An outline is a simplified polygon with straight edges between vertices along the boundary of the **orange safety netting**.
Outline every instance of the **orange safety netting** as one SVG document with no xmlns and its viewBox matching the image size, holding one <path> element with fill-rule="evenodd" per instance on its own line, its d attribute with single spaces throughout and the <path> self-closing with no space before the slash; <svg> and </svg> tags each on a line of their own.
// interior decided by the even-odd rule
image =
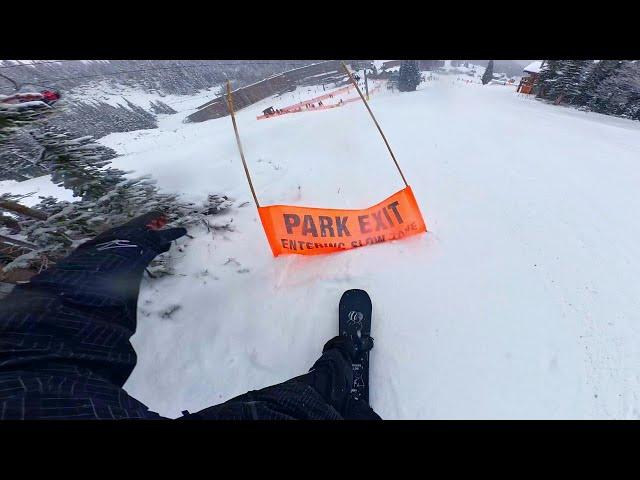
<svg viewBox="0 0 640 480">
<path fill-rule="evenodd" d="M 339 92 L 347 93 L 355 87 L 351 86 L 347 86 L 324 95 L 311 99 L 280 109 L 280 113 L 264 114 L 257 116 L 256 119 L 259 120 L 277 117 L 286 114 L 314 111 L 325 110 L 339 107 L 345 104 L 360 100 L 360 98 L 358 97 L 351 98 L 338 103 L 330 104 L 320 106 L 314 104 L 317 102 L 321 100 L 334 97 Z M 368 93 L 371 95 L 379 90 L 382 85 L 378 84 Z M 308 108 L 307 109 L 306 104 L 313 104 L 316 106 Z"/>
<path fill-rule="evenodd" d="M 308 103 L 312 103 L 331 98 L 337 94 L 347 93 L 354 88 L 352 84 L 324 94 L 307 100 L 299 102 L 295 104 L 285 107 L 280 110 L 285 110 L 294 109 L 300 106 L 303 106 Z"/>
<path fill-rule="evenodd" d="M 330 253 L 403 238 L 428 231 L 411 188 L 408 186 L 376 205 L 363 210 L 328 209 L 282 205 L 271 205 L 257 208 L 263 227 L 274 256 L 290 254 L 312 255 Z"/>
</svg>

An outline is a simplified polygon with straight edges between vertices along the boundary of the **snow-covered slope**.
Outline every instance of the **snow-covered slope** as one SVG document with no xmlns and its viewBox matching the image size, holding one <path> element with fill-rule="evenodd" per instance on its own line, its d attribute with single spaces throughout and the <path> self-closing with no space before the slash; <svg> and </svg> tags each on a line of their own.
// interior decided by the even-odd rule
<svg viewBox="0 0 640 480">
<path fill-rule="evenodd" d="M 233 221 L 235 232 L 193 230 L 194 239 L 179 240 L 184 250 L 176 254 L 176 276 L 144 283 L 139 302 L 139 328 L 133 340 L 140 361 L 125 388 L 162 415 L 177 416 L 182 409 L 197 410 L 250 390 L 286 380 L 309 369 L 326 340 L 337 332 L 337 300 L 346 288 L 365 288 L 373 299 L 373 335 L 377 342 L 371 358 L 371 402 L 383 418 L 638 418 L 640 414 L 640 285 L 636 277 L 640 258 L 639 181 L 640 124 L 544 104 L 516 95 L 513 87 L 464 84 L 446 75 L 412 93 L 380 93 L 370 102 L 420 203 L 430 233 L 398 242 L 381 244 L 329 256 L 272 258 L 243 174 L 229 117 L 192 125 L 180 123 L 189 110 L 161 118 L 159 130 L 113 134 L 100 140 L 124 154 L 114 166 L 153 174 L 160 186 L 194 199 L 213 192 L 232 195 L 238 207 L 215 222 Z M 286 98 L 262 102 L 238 113 L 238 124 L 260 201 L 340 208 L 370 207 L 403 185 L 364 107 L 358 102 L 334 109 L 256 121 L 256 115 L 267 106 L 281 107 L 315 94 L 300 89 Z"/>
<path fill-rule="evenodd" d="M 215 93 L 220 87 L 215 87 L 208 90 L 202 91 L 196 95 L 161 95 L 157 92 L 150 92 L 123 85 L 116 85 L 101 81 L 97 81 L 89 85 L 77 87 L 67 97 L 72 101 L 101 101 L 113 106 L 127 106 L 126 100 L 149 111 L 151 102 L 161 101 L 170 106 L 178 112 L 198 106 L 215 96 Z"/>
</svg>

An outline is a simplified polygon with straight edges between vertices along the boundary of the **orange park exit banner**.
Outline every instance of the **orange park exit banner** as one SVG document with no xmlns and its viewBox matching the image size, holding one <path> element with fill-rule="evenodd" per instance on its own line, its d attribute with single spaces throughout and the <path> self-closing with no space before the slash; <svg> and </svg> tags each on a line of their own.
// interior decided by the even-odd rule
<svg viewBox="0 0 640 480">
<path fill-rule="evenodd" d="M 264 206 L 258 208 L 261 221 L 274 256 L 289 254 L 313 255 L 330 253 L 403 238 L 426 231 L 426 226 L 411 188 L 408 186 L 373 207 L 361 210 L 328 209 L 281 205 Z"/>
</svg>

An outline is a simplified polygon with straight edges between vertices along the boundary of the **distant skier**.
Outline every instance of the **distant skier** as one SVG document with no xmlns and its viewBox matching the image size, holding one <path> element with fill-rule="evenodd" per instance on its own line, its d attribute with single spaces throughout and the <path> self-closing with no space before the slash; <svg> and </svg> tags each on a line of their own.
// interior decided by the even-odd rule
<svg viewBox="0 0 640 480">
<path fill-rule="evenodd" d="M 17 285 L 0 305 L 0 419 L 158 419 L 162 417 L 125 392 L 122 387 L 136 365 L 136 354 L 129 340 L 136 330 L 137 304 L 140 282 L 147 266 L 158 254 L 168 251 L 172 242 L 186 234 L 185 228 L 160 229 L 167 224 L 162 212 L 151 212 L 105 232 L 79 246 L 72 254 L 47 270 L 31 278 L 28 283 Z M 195 413 L 184 411 L 181 419 L 251 419 L 258 420 L 303 419 L 381 419 L 364 400 L 355 400 L 351 393 L 354 380 L 351 361 L 373 347 L 373 341 L 353 340 L 346 336 L 338 336 L 326 342 L 321 356 L 307 373 L 280 384 L 247 393 Z"/>
</svg>

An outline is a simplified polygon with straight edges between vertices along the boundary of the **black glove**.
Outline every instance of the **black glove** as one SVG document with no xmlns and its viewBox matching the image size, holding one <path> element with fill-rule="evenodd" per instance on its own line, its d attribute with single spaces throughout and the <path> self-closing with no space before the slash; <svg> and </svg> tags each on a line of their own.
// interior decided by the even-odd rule
<svg viewBox="0 0 640 480">
<path fill-rule="evenodd" d="M 103 251 L 115 249 L 140 247 L 142 256 L 152 258 L 169 250 L 172 241 L 185 235 L 187 231 L 183 228 L 174 228 L 163 230 L 158 229 L 166 224 L 166 219 L 161 211 L 153 211 L 135 218 L 121 226 L 110 229 L 91 240 L 81 245 L 78 250 L 84 249 L 95 246 L 96 250 Z"/>
<path fill-rule="evenodd" d="M 182 228 L 157 230 L 167 223 L 162 212 L 154 211 L 138 217 L 121 226 L 109 230 L 78 247 L 71 255 L 57 263 L 55 267 L 47 270 L 32 278 L 30 282 L 32 286 L 49 288 L 64 296 L 66 301 L 84 305 L 99 306 L 110 306 L 127 304 L 131 309 L 135 309 L 140 283 L 145 267 L 159 254 L 168 251 L 172 241 L 186 234 L 186 230 Z"/>
</svg>

